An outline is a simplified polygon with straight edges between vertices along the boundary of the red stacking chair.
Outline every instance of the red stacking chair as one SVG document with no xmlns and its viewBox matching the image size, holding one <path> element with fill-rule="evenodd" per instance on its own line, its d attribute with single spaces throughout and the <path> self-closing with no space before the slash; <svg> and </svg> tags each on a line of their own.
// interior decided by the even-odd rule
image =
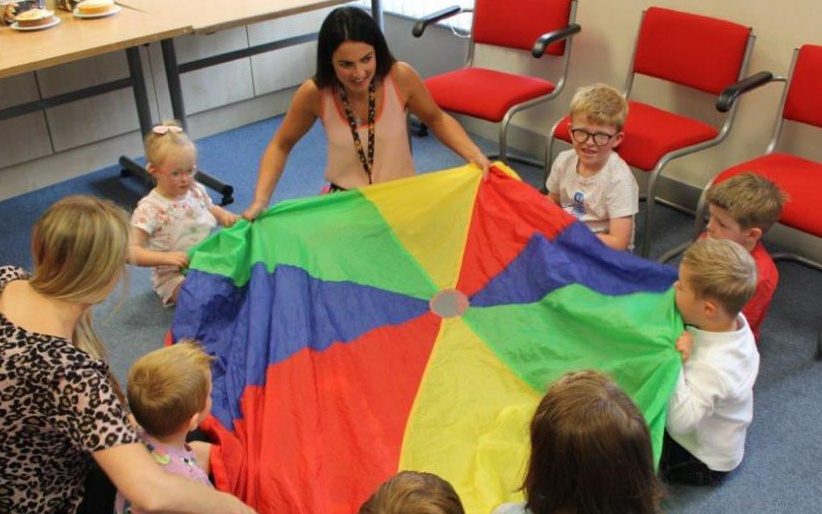
<svg viewBox="0 0 822 514">
<path fill-rule="evenodd" d="M 646 195 L 644 238 L 641 245 L 641 254 L 647 257 L 649 250 L 656 181 L 664 167 L 673 159 L 717 145 L 724 139 L 731 128 L 737 107 L 736 99 L 742 93 L 766 81 L 771 74 L 762 73 L 743 80 L 755 38 L 750 28 L 728 21 L 651 6 L 643 15 L 624 92 L 629 101 L 629 111 L 624 128 L 625 138 L 617 150 L 622 158 L 631 166 L 650 173 Z M 634 100 L 630 96 L 634 78 L 637 74 L 652 77 L 695 89 L 717 97 L 716 110 L 727 113 L 720 128 L 710 123 Z M 569 120 L 567 115 L 554 125 L 549 136 L 545 175 L 549 174 L 554 139 L 560 139 L 570 143 Z"/>
<path fill-rule="evenodd" d="M 764 155 L 734 166 L 721 172 L 712 179 L 703 190 L 697 208 L 694 238 L 704 231 L 707 192 L 710 187 L 740 173 L 751 172 L 764 176 L 778 185 L 789 197 L 778 223 L 822 239 L 822 163 L 810 160 L 792 154 L 776 151 L 785 121 L 822 129 L 822 46 L 804 45 L 794 53 L 788 77 L 773 77 L 772 80 L 786 82 L 773 132 Z M 802 255 L 785 252 L 772 254 L 773 260 L 792 260 L 822 272 L 822 264 Z M 822 330 L 820 330 L 817 345 L 816 360 L 822 360 Z"/>
<path fill-rule="evenodd" d="M 507 157 L 507 131 L 511 118 L 519 111 L 547 101 L 559 95 L 565 82 L 571 49 L 571 37 L 582 29 L 575 22 L 577 0 L 476 0 L 473 12 L 473 23 L 467 63 L 464 68 L 430 77 L 425 82 L 436 103 L 444 110 L 481 119 L 499 124 L 499 158 L 503 161 L 516 160 L 539 166 L 544 163 L 528 159 Z M 518 50 L 528 50 L 536 59 L 548 54 L 562 59 L 562 72 L 555 82 L 538 77 L 526 76 L 474 66 L 475 44 L 489 45 Z M 454 6 L 420 19 L 414 26 L 413 36 L 420 37 L 428 25 L 467 10 Z"/>
</svg>

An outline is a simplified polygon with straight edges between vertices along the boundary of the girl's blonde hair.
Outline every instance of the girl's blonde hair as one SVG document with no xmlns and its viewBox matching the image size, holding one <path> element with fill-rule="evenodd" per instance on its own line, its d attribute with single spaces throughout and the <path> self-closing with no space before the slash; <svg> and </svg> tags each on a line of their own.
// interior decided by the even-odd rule
<svg viewBox="0 0 822 514">
<path fill-rule="evenodd" d="M 156 165 L 164 160 L 168 153 L 175 150 L 179 150 L 183 148 L 189 148 L 196 153 L 196 147 L 186 132 L 184 131 L 180 122 L 176 120 L 166 120 L 155 126 L 148 132 L 144 138 L 144 145 L 146 158 L 147 162 Z"/>
<path fill-rule="evenodd" d="M 32 240 L 33 272 L 28 284 L 38 293 L 47 297 L 71 303 L 92 305 L 104 299 L 124 273 L 129 241 L 129 221 L 125 211 L 110 201 L 88 196 L 70 196 L 57 201 L 41 216 L 33 227 Z M 72 343 L 95 359 L 105 360 L 106 356 L 103 344 L 93 329 L 90 308 L 80 318 L 72 336 Z M 115 379 L 110 375 L 114 390 L 122 397 L 122 393 Z"/>
</svg>

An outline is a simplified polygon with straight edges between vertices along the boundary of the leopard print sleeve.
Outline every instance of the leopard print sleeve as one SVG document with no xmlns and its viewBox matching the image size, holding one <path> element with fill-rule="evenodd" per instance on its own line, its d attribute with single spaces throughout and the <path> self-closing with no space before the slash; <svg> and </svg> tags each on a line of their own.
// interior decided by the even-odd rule
<svg viewBox="0 0 822 514">
<path fill-rule="evenodd" d="M 133 443 L 138 441 L 135 431 L 127 419 L 127 412 L 108 380 L 109 370 L 105 362 L 92 359 L 85 353 L 72 347 L 66 347 L 62 353 L 69 362 L 54 373 L 52 387 L 52 419 L 55 426 L 77 447 L 89 452 L 93 452 L 119 445 Z"/>
</svg>

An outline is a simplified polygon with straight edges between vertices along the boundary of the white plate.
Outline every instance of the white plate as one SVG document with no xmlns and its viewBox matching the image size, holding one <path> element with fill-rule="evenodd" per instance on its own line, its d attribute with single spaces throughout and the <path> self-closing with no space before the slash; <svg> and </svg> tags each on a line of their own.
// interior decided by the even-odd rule
<svg viewBox="0 0 822 514">
<path fill-rule="evenodd" d="M 121 6 L 115 4 L 112 8 L 107 11 L 99 13 L 89 14 L 82 14 L 76 6 L 72 13 L 76 18 L 87 19 L 101 18 L 113 15 L 121 11 Z"/>
<path fill-rule="evenodd" d="M 17 22 L 14 22 L 9 26 L 13 29 L 20 31 L 35 31 L 49 28 L 58 25 L 61 21 L 61 19 L 53 15 L 53 19 L 48 23 L 40 25 L 32 26 L 19 26 Z"/>
</svg>

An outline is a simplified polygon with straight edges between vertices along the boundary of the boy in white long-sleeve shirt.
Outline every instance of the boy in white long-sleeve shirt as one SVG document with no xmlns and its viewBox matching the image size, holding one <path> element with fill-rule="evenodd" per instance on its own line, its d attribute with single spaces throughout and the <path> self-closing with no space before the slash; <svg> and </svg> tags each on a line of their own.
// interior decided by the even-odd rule
<svg viewBox="0 0 822 514">
<path fill-rule="evenodd" d="M 741 310 L 755 291 L 757 280 L 755 263 L 749 252 L 739 244 L 729 240 L 703 239 L 691 246 L 684 255 L 675 287 L 676 304 L 687 326 L 686 330 L 677 341 L 677 348 L 682 354 L 684 364 L 675 390 L 669 401 L 666 431 L 659 471 L 666 480 L 697 485 L 717 484 L 742 462 L 747 428 L 752 421 L 753 409 L 753 388 L 759 366 L 759 358 L 753 334 Z"/>
</svg>

